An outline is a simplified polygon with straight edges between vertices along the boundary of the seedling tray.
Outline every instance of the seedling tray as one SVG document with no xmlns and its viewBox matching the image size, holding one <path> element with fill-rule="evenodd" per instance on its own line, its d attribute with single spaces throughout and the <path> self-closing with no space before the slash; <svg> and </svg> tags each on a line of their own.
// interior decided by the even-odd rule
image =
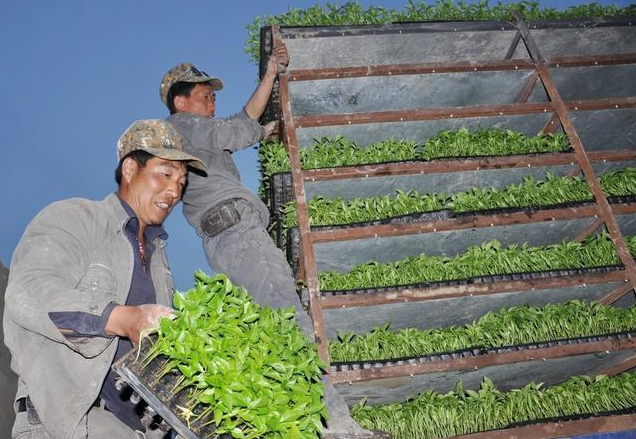
<svg viewBox="0 0 636 439">
<path fill-rule="evenodd" d="M 364 227 L 393 224 L 403 224 L 407 223 L 436 221 L 453 219 L 479 215 L 499 215 L 513 213 L 525 213 L 530 214 L 537 211 L 552 210 L 577 207 L 576 208 L 591 206 L 595 204 L 592 200 L 588 202 L 571 202 L 537 206 L 496 208 L 461 212 L 455 212 L 450 209 L 445 209 L 427 212 L 416 213 L 396 216 L 378 220 L 357 222 L 322 226 L 312 226 L 312 231 L 345 229 L 357 227 Z M 636 197 L 610 197 L 607 201 L 619 203 L 636 202 Z M 294 227 L 295 231 L 296 234 L 298 227 Z M 616 201 L 620 198 L 621 201 Z"/>
<path fill-rule="evenodd" d="M 463 383 L 465 389 L 478 389 L 484 377 L 489 377 L 501 391 L 524 387 L 531 381 L 552 385 L 566 380 L 573 375 L 597 375 L 613 365 L 618 365 L 634 356 L 635 350 L 632 339 L 589 341 L 563 346 L 555 346 L 544 348 L 533 347 L 516 351 L 461 357 L 392 365 L 370 364 L 364 368 L 358 363 L 355 369 L 345 369 L 338 372 L 331 370 L 331 376 L 335 386 L 348 404 L 352 405 L 365 398 L 370 405 L 390 403 L 401 403 L 411 396 L 426 390 L 434 390 L 442 394 L 451 391 L 460 379 Z M 573 350 L 568 356 L 560 354 L 564 349 Z M 613 350 L 606 350 L 602 346 L 614 345 Z M 543 357 L 548 351 L 553 355 Z M 603 349 L 597 351 L 595 345 Z"/>
<path fill-rule="evenodd" d="M 173 428 L 175 432 L 185 439 L 194 439 L 216 437 L 214 424 L 203 425 L 200 421 L 189 422 L 180 414 L 179 407 L 185 407 L 188 389 L 183 390 L 174 395 L 170 393 L 180 374 L 172 371 L 160 379 L 157 379 L 159 372 L 167 362 L 167 358 L 160 355 L 145 368 L 141 368 L 142 361 L 154 342 L 157 338 L 157 334 L 144 338 L 141 342 L 141 347 L 137 361 L 137 349 L 132 350 L 126 354 L 112 366 L 112 369 L 122 377 L 132 389 L 140 395 L 150 407 Z M 222 435 L 221 438 L 228 438 L 229 436 Z M 198 414 L 197 409 L 193 413 Z"/>
<path fill-rule="evenodd" d="M 510 281 L 538 279 L 571 276 L 592 275 L 621 270 L 623 267 L 620 265 L 611 265 L 607 266 L 540 271 L 493 275 L 474 276 L 467 279 L 461 279 L 446 281 L 436 281 L 423 283 L 391 286 L 372 288 L 366 288 L 343 290 L 321 290 L 321 296 L 329 296 L 367 294 L 372 294 L 393 292 L 404 289 L 432 288 L 483 283 L 503 282 Z"/>
<path fill-rule="evenodd" d="M 369 369 L 375 367 L 381 367 L 399 365 L 416 364 L 460 358 L 466 358 L 487 355 L 502 354 L 526 350 L 541 349 L 551 347 L 603 341 L 615 341 L 636 338 L 636 331 L 615 333 L 596 335 L 566 339 L 551 340 L 525 344 L 487 348 L 477 346 L 465 349 L 422 356 L 416 357 L 406 357 L 382 360 L 355 361 L 337 362 L 331 363 L 331 372 L 338 372 L 354 370 Z"/>
</svg>

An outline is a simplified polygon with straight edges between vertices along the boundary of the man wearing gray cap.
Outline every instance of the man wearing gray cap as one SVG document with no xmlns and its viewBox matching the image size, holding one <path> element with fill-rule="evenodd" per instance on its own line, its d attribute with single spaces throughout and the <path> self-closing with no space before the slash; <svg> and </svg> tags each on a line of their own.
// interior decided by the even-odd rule
<svg viewBox="0 0 636 439">
<path fill-rule="evenodd" d="M 183 198 L 183 210 L 187 219 L 201 237 L 209 265 L 217 272 L 226 274 L 234 284 L 243 285 L 260 305 L 274 307 L 294 307 L 297 321 L 307 335 L 314 340 L 313 326 L 307 313 L 302 309 L 291 270 L 282 252 L 274 244 L 266 229 L 269 222 L 269 213 L 265 204 L 241 183 L 239 173 L 232 157 L 233 152 L 248 147 L 268 136 L 274 130 L 274 122 L 262 127 L 257 121 L 264 112 L 277 76 L 288 64 L 287 50 L 281 44 L 269 59 L 265 74 L 260 84 L 242 111 L 226 119 L 213 118 L 216 109 L 215 92 L 224 88 L 220 78 L 212 77 L 188 63 L 179 64 L 165 74 L 160 85 L 160 97 L 171 113 L 167 119 L 190 141 L 191 152 L 205 160 L 207 167 L 207 175 L 190 173 L 189 184 Z M 386 434 L 364 430 L 351 418 L 345 401 L 325 378 L 325 402 L 329 411 L 328 429 L 323 432 L 323 438 L 385 438 Z"/>
<path fill-rule="evenodd" d="M 145 431 L 132 403 L 121 398 L 115 387 L 116 378 L 109 367 L 138 341 L 141 330 L 157 326 L 160 316 L 172 316 L 171 304 L 174 286 L 164 250 L 167 235 L 161 225 L 179 201 L 188 176 L 186 166 L 205 171 L 204 162 L 183 151 L 187 141 L 168 123 L 162 120 L 144 120 L 133 123 L 118 140 L 119 163 L 115 173 L 118 190 L 100 201 L 77 198 L 60 201 L 47 206 L 31 221 L 14 252 L 5 299 L 4 327 L 5 343 L 12 353 L 12 368 L 19 376 L 15 406 L 16 416 L 12 438 L 62 439 L 89 438 L 134 438 L 163 436 L 161 431 Z"/>
</svg>

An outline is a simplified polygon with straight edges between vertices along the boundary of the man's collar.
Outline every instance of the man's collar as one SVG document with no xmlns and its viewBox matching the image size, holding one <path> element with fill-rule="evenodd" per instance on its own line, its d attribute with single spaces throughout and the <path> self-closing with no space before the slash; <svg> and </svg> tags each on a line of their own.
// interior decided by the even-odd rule
<svg viewBox="0 0 636 439">
<path fill-rule="evenodd" d="M 162 225 L 150 225 L 145 228 L 144 234 L 146 238 L 146 242 L 154 242 L 155 238 L 160 238 L 167 241 L 168 234 L 165 230 Z M 118 198 L 122 206 L 126 212 L 129 218 L 126 224 L 126 228 L 132 227 L 135 234 L 137 234 L 139 230 L 139 221 L 137 215 L 127 202 L 117 195 Z"/>
</svg>

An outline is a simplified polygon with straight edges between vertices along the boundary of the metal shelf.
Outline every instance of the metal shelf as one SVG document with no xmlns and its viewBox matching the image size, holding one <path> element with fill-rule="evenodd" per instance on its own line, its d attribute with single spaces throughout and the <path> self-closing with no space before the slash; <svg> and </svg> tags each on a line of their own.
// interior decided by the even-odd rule
<svg viewBox="0 0 636 439">
<path fill-rule="evenodd" d="M 275 98 L 280 102 L 282 137 L 290 155 L 294 196 L 297 206 L 301 250 L 301 275 L 306 282 L 310 311 L 321 357 L 328 365 L 326 343 L 336 331 L 355 327 L 363 332 L 389 314 L 399 321 L 397 327 L 436 327 L 465 322 L 489 310 L 526 300 L 542 303 L 581 298 L 630 307 L 634 300 L 626 295 L 636 283 L 636 266 L 621 236 L 633 227 L 634 220 L 618 221 L 619 216 L 632 218 L 636 210 L 635 203 L 609 205 L 595 174 L 609 162 L 636 161 L 636 95 L 633 83 L 622 86 L 618 78 L 630 78 L 636 69 L 636 28 L 629 19 L 610 20 L 541 22 L 417 23 L 360 27 L 270 28 L 261 33 L 272 38 L 270 49 L 285 40 L 291 59 L 288 73 L 280 76 Z M 404 288 L 374 293 L 329 295 L 319 291 L 316 273 L 328 263 L 345 269 L 365 253 L 362 248 L 365 240 L 388 260 L 395 259 L 384 244 L 392 240 L 401 247 L 439 248 L 451 232 L 465 244 L 499 230 L 516 239 L 543 240 L 557 236 L 580 239 L 605 224 L 619 252 L 624 269 L 608 273 Z M 594 205 L 496 214 L 491 213 L 450 219 L 323 230 L 309 228 L 307 197 L 327 189 L 337 193 L 337 185 L 368 184 L 375 178 L 447 174 L 454 175 L 532 168 L 533 172 L 550 167 L 566 167 L 571 175 L 582 173 L 595 195 Z M 634 340 L 605 340 L 411 364 L 376 365 L 353 371 L 332 370 L 330 377 L 347 401 L 354 404 L 363 395 L 377 402 L 397 401 L 424 388 L 445 389 L 461 377 L 467 388 L 476 388 L 485 374 L 510 386 L 534 379 L 555 383 L 573 374 L 610 370 L 614 374 L 631 367 L 636 347 Z M 572 152 L 501 157 L 452 158 L 425 162 L 391 163 L 301 171 L 298 151 L 314 138 L 342 135 L 364 146 L 390 137 L 421 141 L 445 129 L 454 129 L 465 125 L 470 128 L 500 126 L 533 135 L 538 132 L 565 132 L 572 146 Z M 568 431 L 582 432 L 600 424 L 599 420 L 568 421 Z M 633 414 L 620 418 L 635 426 Z M 550 424 L 541 430 L 544 435 L 558 424 Z M 602 82 L 613 77 L 611 86 Z M 586 91 L 585 84 L 596 84 Z M 476 93 L 465 92 L 474 86 Z"/>
</svg>

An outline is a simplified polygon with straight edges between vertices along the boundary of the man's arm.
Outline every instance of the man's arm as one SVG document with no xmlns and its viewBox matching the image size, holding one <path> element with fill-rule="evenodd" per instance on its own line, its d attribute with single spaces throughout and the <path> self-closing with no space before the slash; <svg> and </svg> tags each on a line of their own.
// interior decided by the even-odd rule
<svg viewBox="0 0 636 439">
<path fill-rule="evenodd" d="M 105 328 L 107 334 L 125 337 L 131 340 L 136 346 L 139 341 L 139 335 L 145 329 L 157 327 L 159 324 L 160 317 L 164 316 L 170 318 L 175 318 L 172 309 L 158 304 L 148 304 L 136 306 L 117 305 L 113 308 Z"/>
<path fill-rule="evenodd" d="M 249 117 L 254 120 L 258 120 L 262 115 L 265 110 L 271 94 L 275 80 L 278 74 L 284 72 L 289 62 L 289 58 L 285 46 L 282 45 L 277 47 L 270 57 L 267 66 L 265 74 L 258 87 L 245 106 L 245 110 Z"/>
<path fill-rule="evenodd" d="M 122 306 L 111 306 L 115 297 L 114 282 L 110 285 L 107 272 L 98 265 L 93 268 L 103 275 L 97 289 L 78 290 L 75 284 L 84 274 L 80 260 L 88 260 L 91 237 L 100 233 L 88 225 L 96 222 L 82 216 L 82 208 L 68 203 L 55 203 L 42 211 L 30 224 L 16 249 L 11 266 L 11 274 L 5 297 L 5 316 L 21 327 L 63 344 L 87 357 L 97 355 L 109 345 L 112 335 L 125 336 L 135 340 L 139 328 L 153 326 L 155 316 L 166 315 L 161 305 L 151 305 L 157 308 L 136 310 L 130 315 L 131 319 L 124 322 L 113 320 L 115 327 L 108 327 L 113 312 Z M 78 328 L 67 327 L 64 323 L 72 321 L 86 329 L 95 326 L 81 317 L 91 317 L 96 323 L 104 317 L 108 318 L 105 329 L 97 328 L 76 332 Z M 99 337 L 81 337 L 92 334 Z"/>
</svg>

